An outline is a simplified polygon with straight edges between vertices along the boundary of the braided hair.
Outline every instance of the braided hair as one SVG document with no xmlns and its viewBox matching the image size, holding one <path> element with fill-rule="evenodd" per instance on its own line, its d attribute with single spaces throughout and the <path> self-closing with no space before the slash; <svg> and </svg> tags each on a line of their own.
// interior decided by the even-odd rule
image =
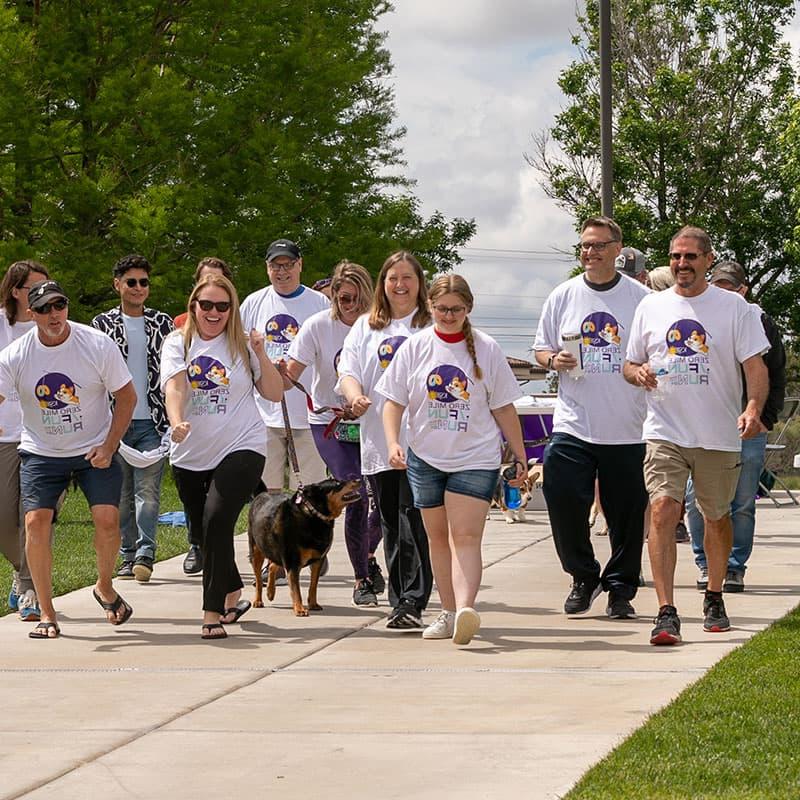
<svg viewBox="0 0 800 800">
<path fill-rule="evenodd" d="M 468 315 L 472 310 L 474 302 L 473 295 L 467 282 L 462 276 L 455 274 L 444 274 L 435 278 L 428 291 L 429 302 L 432 307 L 437 299 L 447 294 L 455 294 L 462 300 L 467 308 L 467 315 L 464 320 L 462 330 L 468 352 L 473 362 L 476 379 L 482 379 L 483 375 L 477 359 L 474 337 Z"/>
</svg>

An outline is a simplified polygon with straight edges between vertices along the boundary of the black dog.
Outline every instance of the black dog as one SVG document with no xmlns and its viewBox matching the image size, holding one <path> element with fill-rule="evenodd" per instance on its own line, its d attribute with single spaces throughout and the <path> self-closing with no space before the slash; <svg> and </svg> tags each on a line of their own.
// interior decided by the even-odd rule
<svg viewBox="0 0 800 800">
<path fill-rule="evenodd" d="M 255 589 L 254 608 L 263 607 L 261 571 L 265 557 L 270 561 L 266 595 L 271 602 L 274 598 L 276 573 L 281 566 L 285 569 L 291 593 L 294 615 L 307 617 L 310 610 L 322 610 L 317 601 L 317 587 L 323 559 L 332 544 L 334 522 L 346 505 L 360 500 L 360 480 L 341 481 L 327 479 L 321 482 L 305 486 L 293 495 L 259 493 L 250 504 L 248 534 L 255 577 Z M 307 607 L 302 604 L 299 582 L 300 569 L 309 564 L 311 573 Z"/>
</svg>

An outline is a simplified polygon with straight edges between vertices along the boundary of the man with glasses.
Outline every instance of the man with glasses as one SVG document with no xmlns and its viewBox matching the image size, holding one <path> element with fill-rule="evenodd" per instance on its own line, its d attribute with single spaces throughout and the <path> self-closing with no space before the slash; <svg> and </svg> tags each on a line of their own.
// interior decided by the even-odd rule
<svg viewBox="0 0 800 800">
<path fill-rule="evenodd" d="M 123 437 L 123 443 L 135 451 L 149 454 L 158 450 L 168 427 L 163 396 L 159 383 L 161 351 L 164 339 L 174 328 L 171 318 L 165 313 L 145 306 L 150 290 L 151 265 L 144 256 L 133 254 L 119 259 L 113 267 L 113 288 L 120 296 L 120 304 L 94 318 L 91 325 L 114 339 L 133 377 L 137 400 L 131 422 Z M 122 579 L 135 579 L 140 583 L 148 582 L 152 574 L 157 545 L 156 538 L 161 485 L 165 456 L 154 455 L 147 459 L 132 457 L 133 465 L 127 462 L 124 447 L 121 461 L 123 480 L 120 504 L 121 565 L 116 575 Z"/>
<path fill-rule="evenodd" d="M 271 285 L 250 294 L 241 304 L 241 317 L 245 331 L 255 329 L 264 333 L 267 352 L 272 361 L 278 363 L 285 360 L 290 346 L 305 321 L 314 314 L 330 307 L 330 302 L 324 295 L 301 284 L 300 279 L 303 263 L 300 250 L 295 243 L 287 239 L 278 239 L 270 244 L 266 254 L 267 275 Z M 288 468 L 290 487 L 296 488 L 296 479 L 290 468 L 287 437 L 280 403 L 268 401 L 256 394 L 257 405 L 266 426 L 267 446 L 267 458 L 262 479 L 269 492 L 277 493 L 284 489 L 285 476 Z M 308 484 L 325 479 L 325 466 L 317 451 L 310 429 L 305 395 L 295 387 L 285 393 L 290 427 L 303 482 Z M 309 376 L 309 383 L 313 382 L 313 376 Z"/>
<path fill-rule="evenodd" d="M 98 579 L 93 592 L 111 624 L 120 625 L 128 620 L 133 610 L 113 588 L 112 577 L 120 540 L 118 508 L 123 475 L 115 454 L 136 405 L 136 394 L 131 375 L 118 349 L 110 339 L 89 326 L 68 322 L 68 297 L 60 285 L 51 279 L 33 284 L 27 296 L 36 327 L 5 348 L 0 355 L 0 403 L 7 397 L 18 397 L 22 412 L 20 486 L 25 517 L 27 559 L 41 611 L 41 621 L 29 636 L 36 639 L 55 639 L 60 633 L 52 598 L 52 553 L 50 528 L 59 497 L 74 477 L 86 496 L 94 524 Z M 114 398 L 113 413 L 109 405 L 108 394 Z"/>
<path fill-rule="evenodd" d="M 688 477 L 692 478 L 696 504 L 704 518 L 708 581 L 703 604 L 705 632 L 724 632 L 731 628 L 721 593 L 733 540 L 730 510 L 739 477 L 742 443 L 765 430 L 760 418 L 768 392 L 768 373 L 762 356 L 770 347 L 759 317 L 740 295 L 709 285 L 705 275 L 715 259 L 709 235 L 700 228 L 685 225 L 670 242 L 670 267 L 676 281 L 671 289 L 649 295 L 638 307 L 631 329 L 624 374 L 630 384 L 647 390 L 645 479 L 652 506 L 648 548 L 659 609 L 649 641 L 655 645 L 672 645 L 681 642 L 681 623 L 674 600 L 674 575 L 677 555 L 674 534 Z M 747 402 L 742 412 L 742 370 L 746 379 Z"/>
<path fill-rule="evenodd" d="M 545 451 L 543 489 L 556 548 L 563 570 L 572 577 L 572 587 L 563 607 L 567 615 L 587 614 L 600 591 L 608 591 L 607 615 L 614 620 L 636 618 L 632 603 L 639 586 L 644 518 L 647 500 L 642 473 L 644 450 L 642 427 L 645 410 L 644 399 L 623 380 L 622 369 L 627 338 L 636 308 L 649 291 L 640 283 L 623 277 L 614 267 L 622 247 L 622 232 L 614 220 L 599 216 L 583 222 L 578 250 L 584 273 L 558 285 L 545 302 L 533 346 L 538 365 L 558 372 L 558 391 L 551 440 Z M 591 544 L 589 521 L 596 479 L 599 484 L 600 501 L 608 524 L 611 555 L 602 571 Z M 564 346 L 571 333 L 580 344 L 580 361 Z"/>
</svg>

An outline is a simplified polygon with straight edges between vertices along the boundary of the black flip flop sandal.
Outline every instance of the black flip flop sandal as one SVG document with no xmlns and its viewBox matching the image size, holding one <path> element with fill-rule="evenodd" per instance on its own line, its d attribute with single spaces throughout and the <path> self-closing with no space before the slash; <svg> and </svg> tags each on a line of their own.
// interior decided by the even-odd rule
<svg viewBox="0 0 800 800">
<path fill-rule="evenodd" d="M 104 601 L 98 593 L 96 589 L 93 589 L 93 595 L 97 602 L 105 611 L 109 611 L 113 613 L 115 617 L 113 621 L 109 620 L 110 624 L 117 626 L 124 624 L 131 616 L 133 612 L 132 608 L 122 597 L 118 592 L 117 597 L 112 603 Z M 125 610 L 121 618 L 117 618 L 118 610 L 123 607 Z"/>
<path fill-rule="evenodd" d="M 202 631 L 201 638 L 205 640 L 219 640 L 227 638 L 227 633 L 224 627 L 221 623 L 209 623 L 202 625 Z M 213 634 L 211 631 L 221 630 L 223 635 Z"/>
<path fill-rule="evenodd" d="M 225 610 L 223 617 L 232 614 L 234 615 L 234 619 L 227 621 L 221 618 L 219 622 L 223 625 L 235 624 L 251 607 L 251 602 L 244 600 L 240 600 L 236 605 Z"/>
<path fill-rule="evenodd" d="M 54 639 L 60 637 L 60 629 L 56 622 L 44 621 L 36 625 L 34 629 L 29 632 L 29 638 L 36 639 Z M 50 636 L 50 630 L 55 630 L 55 636 Z"/>
</svg>

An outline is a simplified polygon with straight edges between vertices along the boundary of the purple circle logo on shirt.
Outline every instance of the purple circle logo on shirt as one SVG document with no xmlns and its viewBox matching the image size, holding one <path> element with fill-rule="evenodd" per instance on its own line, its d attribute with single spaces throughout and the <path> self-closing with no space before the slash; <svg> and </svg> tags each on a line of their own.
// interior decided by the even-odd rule
<svg viewBox="0 0 800 800">
<path fill-rule="evenodd" d="M 604 347 L 611 345 L 620 346 L 620 325 L 614 316 L 606 312 L 596 312 L 587 316 L 583 321 L 581 327 L 583 346 Z"/>
<path fill-rule="evenodd" d="M 295 318 L 286 314 L 276 314 L 267 321 L 265 329 L 265 337 L 268 342 L 284 344 L 293 341 L 296 337 L 299 331 L 300 326 Z"/>
<path fill-rule="evenodd" d="M 690 319 L 681 319 L 672 324 L 667 332 L 666 343 L 669 353 L 677 356 L 686 357 L 708 353 L 708 342 L 711 337 L 700 322 Z"/>
<path fill-rule="evenodd" d="M 341 347 L 336 353 L 333 360 L 333 365 L 334 371 L 337 376 L 339 375 L 338 371 L 338 367 L 340 362 L 342 350 Z"/>
<path fill-rule="evenodd" d="M 198 356 L 190 362 L 187 368 L 187 375 L 192 389 L 198 389 L 204 391 L 208 391 L 220 388 L 229 388 L 230 382 L 226 367 L 220 362 L 208 356 Z"/>
<path fill-rule="evenodd" d="M 79 405 L 80 401 L 76 391 L 76 384 L 65 374 L 55 372 L 45 374 L 40 378 L 35 387 L 35 394 L 40 407 L 57 410 L 68 407 Z"/>
<path fill-rule="evenodd" d="M 468 388 L 469 382 L 464 372 L 456 366 L 444 364 L 437 367 L 428 374 L 427 381 L 427 390 L 429 399 L 440 402 L 447 403 L 458 401 L 465 402 L 469 401 L 470 395 Z"/>
<path fill-rule="evenodd" d="M 378 347 L 378 357 L 381 368 L 386 369 L 391 362 L 398 349 L 407 338 L 406 336 L 393 336 L 382 340 Z"/>
</svg>

